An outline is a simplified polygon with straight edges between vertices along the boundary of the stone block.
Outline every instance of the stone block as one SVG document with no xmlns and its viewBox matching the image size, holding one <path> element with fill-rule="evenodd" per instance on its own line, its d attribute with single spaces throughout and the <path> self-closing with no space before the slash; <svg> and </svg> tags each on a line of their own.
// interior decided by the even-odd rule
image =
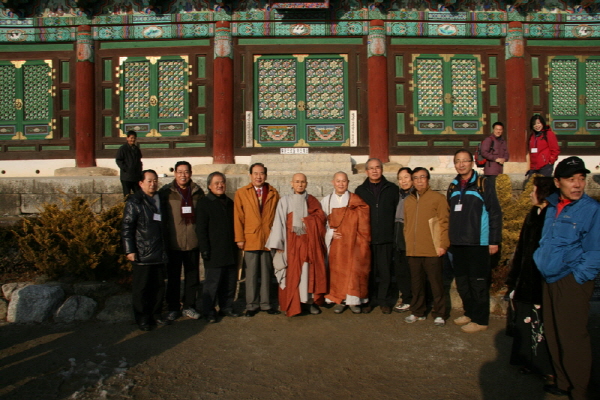
<svg viewBox="0 0 600 400">
<path fill-rule="evenodd" d="M 82 282 L 73 284 L 73 290 L 74 294 L 82 296 L 89 297 L 97 301 L 103 301 L 107 298 L 116 294 L 122 290 L 120 286 L 113 282 Z"/>
<path fill-rule="evenodd" d="M 350 154 L 309 153 L 311 154 L 261 154 L 252 156 L 252 163 L 257 162 L 261 162 L 268 168 L 269 174 L 276 175 L 281 174 L 290 176 L 296 173 L 304 173 L 308 175 L 331 175 L 338 171 L 343 171 L 351 175 L 352 172 L 352 160 Z"/>
<path fill-rule="evenodd" d="M 97 213 L 101 211 L 101 204 L 100 200 L 101 196 L 98 194 L 82 194 L 66 196 L 65 195 L 53 194 L 27 194 L 21 196 L 21 213 L 25 214 L 38 213 L 42 210 L 45 203 L 50 203 L 62 205 L 62 200 L 69 202 L 71 198 L 76 196 L 81 197 L 87 200 L 91 203 L 92 210 Z"/>
<path fill-rule="evenodd" d="M 85 168 L 77 167 L 65 167 L 54 170 L 54 176 L 65 176 L 69 177 L 76 176 L 118 176 L 119 172 L 118 170 L 112 168 L 100 167 L 89 167 Z"/>
<path fill-rule="evenodd" d="M 31 282 L 11 282 L 13 283 L 9 283 L 2 285 L 2 291 L 4 298 L 8 301 L 12 300 L 11 299 L 12 294 L 15 290 L 34 284 Z"/>
<path fill-rule="evenodd" d="M 0 320 L 5 320 L 7 316 L 8 303 L 4 299 L 0 299 Z"/>
<path fill-rule="evenodd" d="M 91 319 L 94 314 L 97 307 L 97 302 L 89 297 L 76 295 L 74 296 L 70 296 L 58 309 L 55 314 L 55 322 L 68 323 L 75 321 L 85 321 Z"/>
<path fill-rule="evenodd" d="M 109 322 L 123 322 L 132 321 L 135 319 L 133 313 L 132 298 L 131 294 L 124 294 L 110 297 L 106 300 L 103 310 L 98 314 L 96 318 L 102 321 Z"/>
<path fill-rule="evenodd" d="M 20 194 L 0 194 L 0 215 L 16 215 L 20 214 L 21 196 Z"/>
<path fill-rule="evenodd" d="M 43 322 L 49 319 L 62 302 L 64 298 L 64 292 L 60 286 L 44 285 L 31 285 L 14 291 L 11 298 L 8 309 L 7 318 L 8 322 L 24 323 L 31 322 Z"/>
<path fill-rule="evenodd" d="M 104 194 L 121 194 L 122 197 L 122 186 L 119 177 L 95 177 L 93 181 L 94 186 L 93 193 Z"/>
<path fill-rule="evenodd" d="M 0 194 L 13 194 L 34 193 L 34 178 L 25 178 L 21 179 L 15 178 L 0 178 Z"/>
<path fill-rule="evenodd" d="M 504 295 L 491 295 L 490 298 L 490 313 L 492 314 L 506 316 L 507 314 L 509 303 L 508 301 L 504 300 Z"/>
<path fill-rule="evenodd" d="M 80 176 L 71 178 L 65 177 L 62 178 L 58 177 L 54 178 L 49 177 L 41 179 L 36 179 L 35 182 L 34 193 L 39 194 L 90 194 L 94 192 L 94 178 L 90 177 L 84 177 Z"/>
<path fill-rule="evenodd" d="M 192 166 L 192 171 L 194 175 L 204 175 L 206 176 L 211 173 L 216 171 L 221 172 L 227 175 L 247 175 L 248 171 L 249 165 L 245 164 L 199 164 Z"/>
<path fill-rule="evenodd" d="M 460 297 L 459 293 L 458 293 L 455 280 L 453 280 L 451 284 L 451 286 L 449 292 L 451 307 L 455 309 L 462 309 L 463 307 L 462 299 Z"/>
<path fill-rule="evenodd" d="M 118 193 L 120 194 L 102 194 L 101 197 L 101 207 L 102 211 L 108 210 L 109 209 L 118 204 L 122 204 L 124 207 L 124 201 L 122 193 Z"/>
</svg>

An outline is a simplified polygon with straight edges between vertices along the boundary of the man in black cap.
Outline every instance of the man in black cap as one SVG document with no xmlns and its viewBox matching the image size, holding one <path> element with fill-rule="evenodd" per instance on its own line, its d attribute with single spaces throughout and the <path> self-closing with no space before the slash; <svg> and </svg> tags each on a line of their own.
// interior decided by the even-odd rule
<svg viewBox="0 0 600 400">
<path fill-rule="evenodd" d="M 545 199 L 549 202 L 539 247 L 534 254 L 534 260 L 545 281 L 543 285 L 543 315 L 546 337 L 556 375 L 556 384 L 543 386 L 545 391 L 557 395 L 569 395 L 573 400 L 587 399 L 587 389 L 591 375 L 592 355 L 590 339 L 587 327 L 590 301 L 594 288 L 594 279 L 600 270 L 600 203 L 585 194 L 586 176 L 590 171 L 586 169 L 583 160 L 577 157 L 568 157 L 558 164 L 554 173 L 554 181 L 558 191 Z"/>
</svg>

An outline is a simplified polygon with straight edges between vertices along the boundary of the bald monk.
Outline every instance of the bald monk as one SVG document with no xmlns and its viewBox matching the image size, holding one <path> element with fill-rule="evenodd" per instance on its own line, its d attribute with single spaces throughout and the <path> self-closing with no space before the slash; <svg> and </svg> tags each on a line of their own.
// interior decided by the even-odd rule
<svg viewBox="0 0 600 400">
<path fill-rule="evenodd" d="M 293 176 L 291 184 L 293 190 L 293 194 L 282 197 L 277 206 L 275 218 L 266 247 L 276 251 L 273 261 L 276 276 L 279 284 L 279 301 L 281 310 L 286 312 L 286 316 L 293 316 L 301 313 L 303 307 L 313 315 L 322 313 L 318 305 L 322 305 L 327 288 L 327 282 L 325 264 L 325 255 L 326 251 L 324 242 L 326 218 L 319 202 L 316 198 L 306 192 L 307 179 L 304 174 L 298 173 Z"/>
<path fill-rule="evenodd" d="M 348 305 L 353 313 L 357 314 L 361 313 L 361 305 L 368 302 L 368 290 L 371 261 L 370 240 L 370 213 L 369 206 L 357 195 L 348 191 L 349 178 L 345 172 L 338 172 L 334 174 L 332 183 L 335 191 L 321 200 L 321 205 L 327 217 L 327 229 L 325 239 L 328 252 L 329 278 L 329 293 L 325 296 L 328 303 L 335 303 L 334 312 L 340 315 Z"/>
</svg>

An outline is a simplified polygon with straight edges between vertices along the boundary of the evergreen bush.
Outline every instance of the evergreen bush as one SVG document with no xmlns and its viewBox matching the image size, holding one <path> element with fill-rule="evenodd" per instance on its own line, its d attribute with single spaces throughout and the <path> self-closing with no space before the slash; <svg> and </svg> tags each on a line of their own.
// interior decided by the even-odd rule
<svg viewBox="0 0 600 400">
<path fill-rule="evenodd" d="M 68 276 L 88 280 L 99 280 L 119 278 L 122 273 L 130 269 L 121 248 L 120 226 L 122 218 L 123 202 L 96 215 L 92 210 L 90 202 L 78 196 L 68 201 L 63 199 L 61 208 L 58 204 L 45 204 L 39 216 L 33 220 L 21 219 L 21 233 L 15 231 L 23 258 L 33 263 L 39 271 L 51 278 L 56 278 Z"/>
<path fill-rule="evenodd" d="M 497 266 L 492 272 L 492 279 L 491 292 L 496 293 L 502 291 L 505 287 L 505 281 L 508 275 L 510 268 L 510 264 L 518 242 L 521 229 L 525 218 L 528 212 L 531 208 L 530 194 L 533 187 L 533 179 L 530 179 L 527 183 L 524 190 L 518 195 L 513 195 L 512 184 L 509 176 L 505 174 L 500 174 L 496 180 L 496 189 L 497 195 L 503 214 L 502 239 L 501 252 Z"/>
</svg>

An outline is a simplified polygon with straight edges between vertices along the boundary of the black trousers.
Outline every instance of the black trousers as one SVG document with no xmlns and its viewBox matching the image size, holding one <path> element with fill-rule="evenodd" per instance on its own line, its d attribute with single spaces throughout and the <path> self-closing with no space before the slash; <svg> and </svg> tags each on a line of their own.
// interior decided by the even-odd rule
<svg viewBox="0 0 600 400">
<path fill-rule="evenodd" d="M 488 325 L 489 321 L 490 299 L 490 295 L 489 291 L 491 278 L 491 274 L 489 246 L 451 246 L 449 250 L 452 254 L 453 258 L 453 268 L 458 292 L 463 302 L 464 314 L 474 322 L 480 325 Z"/>
<path fill-rule="evenodd" d="M 235 264 L 230 266 L 214 268 L 205 268 L 205 279 L 203 284 L 202 299 L 202 312 L 204 316 L 216 315 L 215 307 L 218 303 L 220 311 L 232 311 L 236 288 L 237 272 L 237 268 Z"/>
<path fill-rule="evenodd" d="M 554 283 L 543 283 L 543 313 L 546 337 L 556 375 L 557 386 L 563 390 L 571 389 L 571 399 L 576 400 L 587 400 L 587 390 L 591 375 L 592 361 L 592 351 L 590 337 L 587 329 L 589 314 L 590 302 L 594 289 L 594 280 L 588 281 L 583 284 L 578 284 L 573 275 L 570 274 Z"/>
<path fill-rule="evenodd" d="M 411 281 L 411 271 L 407 259 L 405 250 L 395 249 L 394 252 L 394 261 L 396 282 L 398 290 L 402 293 L 402 304 L 411 304 L 413 295 L 412 296 Z"/>
<path fill-rule="evenodd" d="M 196 309 L 196 302 L 199 290 L 199 251 L 197 249 L 189 251 L 184 251 L 168 250 L 169 261 L 167 270 L 168 272 L 168 280 L 166 292 L 166 296 L 167 306 L 169 311 L 179 311 L 183 303 L 183 309 L 192 308 Z M 181 285 L 181 271 L 182 265 L 184 272 L 184 290 L 183 297 L 180 301 Z"/>
<path fill-rule="evenodd" d="M 121 180 L 122 188 L 124 197 L 127 197 L 130 193 L 134 193 L 139 189 L 139 185 L 138 182 L 128 181 Z"/>
<path fill-rule="evenodd" d="M 155 317 L 159 316 L 162 310 L 162 304 L 165 292 L 165 286 L 164 282 L 166 275 L 165 264 L 141 265 L 133 263 L 132 288 L 132 301 L 135 319 L 138 324 L 143 323 L 150 324 Z"/>
<path fill-rule="evenodd" d="M 370 301 L 375 300 L 381 306 L 385 306 L 392 307 L 396 300 L 397 295 L 393 294 L 392 280 L 393 262 L 393 243 L 387 243 L 383 244 L 371 244 L 372 256 L 372 265 L 370 279 L 370 290 L 369 297 Z"/>
</svg>

